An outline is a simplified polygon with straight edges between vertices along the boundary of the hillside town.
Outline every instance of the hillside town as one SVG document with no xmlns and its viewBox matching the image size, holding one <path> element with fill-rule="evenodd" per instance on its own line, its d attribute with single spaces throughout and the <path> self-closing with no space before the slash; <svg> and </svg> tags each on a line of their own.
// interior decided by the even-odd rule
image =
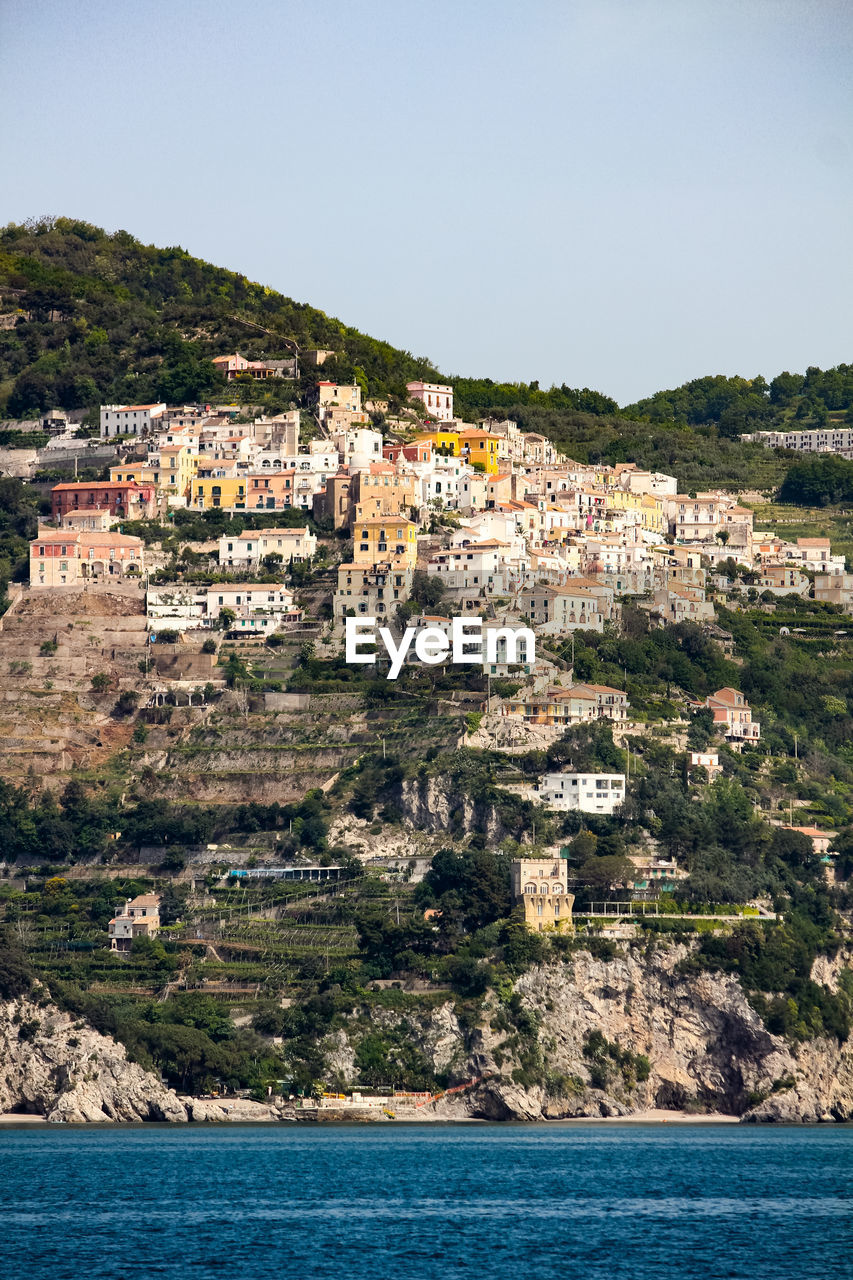
<svg viewBox="0 0 853 1280">
<path fill-rule="evenodd" d="M 789 541 L 755 527 L 752 509 L 723 489 L 686 495 L 674 475 L 644 470 L 632 463 L 583 465 L 559 453 L 543 435 L 522 431 L 512 419 L 469 423 L 454 417 L 452 385 L 410 382 L 406 408 L 392 416 L 386 402 L 366 402 L 360 385 L 319 381 L 310 411 L 295 409 L 272 416 L 246 414 L 241 405 L 103 405 L 99 433 L 120 455 L 100 480 L 63 480 L 50 490 L 51 516 L 31 543 L 29 593 L 137 592 L 145 613 L 148 648 L 168 642 L 195 651 L 206 633 L 205 652 L 214 654 L 223 637 L 274 642 L 284 636 L 307 637 L 320 652 L 339 653 L 348 618 L 448 637 L 454 616 L 481 625 L 484 640 L 477 663 L 490 684 L 474 742 L 513 754 L 549 746 L 571 727 L 604 721 L 629 744 L 634 718 L 626 689 L 575 678 L 574 636 L 620 632 L 625 607 L 641 610 L 656 629 L 692 623 L 728 653 L 732 637 L 716 624 L 715 603 L 773 611 L 777 602 L 791 595 L 853 608 L 853 578 L 827 538 L 799 537 Z M 616 815 L 625 799 L 626 774 L 551 772 L 518 793 L 549 811 Z M 189 545 L 189 561 L 167 561 L 152 540 L 125 530 L 167 528 L 181 512 L 246 518 L 249 527 Z M 761 728 L 740 690 L 725 686 L 685 707 L 685 714 L 709 711 L 717 741 L 736 751 L 760 742 Z M 643 897 L 686 876 L 665 858 L 642 855 L 625 888 Z M 287 362 L 249 362 L 236 352 L 213 361 L 232 378 L 289 377 Z M 692 753 L 691 766 L 712 781 L 721 770 L 717 750 Z M 507 644 L 513 626 L 530 640 Z M 558 925 L 571 922 L 571 900 L 563 908 Z M 526 912 L 528 923 L 541 930 L 544 920 Z"/>
</svg>

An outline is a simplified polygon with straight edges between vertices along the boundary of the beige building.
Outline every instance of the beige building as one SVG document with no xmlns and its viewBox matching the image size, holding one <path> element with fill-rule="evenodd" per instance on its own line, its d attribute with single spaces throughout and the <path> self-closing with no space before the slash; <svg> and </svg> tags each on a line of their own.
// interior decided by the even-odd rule
<svg viewBox="0 0 853 1280">
<path fill-rule="evenodd" d="M 384 620 L 395 615 L 397 607 L 409 599 L 411 593 L 414 567 L 403 559 L 393 559 L 383 562 L 371 563 L 343 563 L 338 566 L 337 590 L 333 598 L 333 614 L 335 622 L 339 623 L 348 615 L 374 616 Z"/>
<path fill-rule="evenodd" d="M 849 612 L 853 603 L 853 574 L 846 573 L 819 573 L 815 575 L 814 584 L 814 599 L 819 601 L 837 604 Z"/>
<path fill-rule="evenodd" d="M 159 907 L 160 897 L 153 895 L 140 895 L 133 899 L 126 900 L 124 904 L 117 906 L 115 917 L 109 921 L 110 950 L 117 952 L 130 952 L 134 937 L 155 937 L 159 930 L 160 924 Z"/>
<path fill-rule="evenodd" d="M 532 929 L 540 932 L 547 928 L 559 930 L 572 927 L 572 909 L 575 896 L 568 891 L 568 863 L 559 857 L 541 858 L 525 858 L 514 860 L 511 864 L 512 893 L 515 904 L 523 907 L 525 923 Z"/>
</svg>

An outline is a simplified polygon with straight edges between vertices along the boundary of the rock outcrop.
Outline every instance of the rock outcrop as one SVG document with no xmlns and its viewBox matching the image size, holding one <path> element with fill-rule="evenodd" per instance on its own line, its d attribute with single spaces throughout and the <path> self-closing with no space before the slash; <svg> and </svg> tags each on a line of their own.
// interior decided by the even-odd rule
<svg viewBox="0 0 853 1280">
<path fill-rule="evenodd" d="M 487 802 L 474 800 L 456 790 L 446 782 L 436 777 L 426 777 L 403 781 L 400 787 L 399 804 L 404 816 L 417 832 L 451 832 L 460 835 L 475 831 L 484 834 L 492 843 L 498 843 L 511 833 L 505 828 L 493 806 Z"/>
<path fill-rule="evenodd" d="M 163 1086 L 158 1077 L 128 1060 L 124 1047 L 51 1004 L 42 1004 L 28 997 L 0 1003 L 0 1112 L 22 1112 L 45 1116 L 48 1120 L 76 1123 L 122 1121 L 186 1121 L 189 1113 L 173 1091 Z"/>
<path fill-rule="evenodd" d="M 585 950 L 570 955 L 565 963 L 530 970 L 516 985 L 524 1011 L 535 1016 L 538 1028 L 535 1044 L 541 1056 L 546 1085 L 521 1086 L 503 1059 L 507 1042 L 517 1041 L 485 1025 L 472 1045 L 472 1074 L 497 1073 L 467 1103 L 473 1114 L 520 1119 L 580 1115 L 620 1115 L 648 1108 L 721 1112 L 756 1121 L 849 1120 L 853 1115 L 853 1046 L 824 1038 L 795 1046 L 767 1031 L 734 976 L 712 973 L 682 974 L 678 965 L 690 953 L 687 945 L 658 946 L 651 955 L 631 949 L 611 960 L 596 959 Z M 625 1072 L 607 1055 L 599 1063 L 598 1075 L 584 1049 L 590 1033 L 597 1030 L 619 1049 L 649 1059 L 648 1079 L 636 1079 L 630 1061 Z M 524 1039 L 520 1048 L 511 1047 L 512 1059 L 524 1063 Z"/>
</svg>

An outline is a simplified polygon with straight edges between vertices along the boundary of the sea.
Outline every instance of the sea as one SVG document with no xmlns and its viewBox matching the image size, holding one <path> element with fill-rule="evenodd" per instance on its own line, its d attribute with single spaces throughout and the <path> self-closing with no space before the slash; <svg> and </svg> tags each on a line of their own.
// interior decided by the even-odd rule
<svg viewBox="0 0 853 1280">
<path fill-rule="evenodd" d="M 853 1275 L 853 1126 L 767 1127 L 697 1124 L 644 1125 L 608 1123 L 530 1125 L 384 1125 L 356 1126 L 99 1127 L 7 1126 L 0 1133 L 0 1261 L 8 1280 L 146 1280 L 150 1277 L 244 1280 L 319 1277 L 340 1280 L 600 1280 L 740 1280 L 849 1280 Z"/>
</svg>

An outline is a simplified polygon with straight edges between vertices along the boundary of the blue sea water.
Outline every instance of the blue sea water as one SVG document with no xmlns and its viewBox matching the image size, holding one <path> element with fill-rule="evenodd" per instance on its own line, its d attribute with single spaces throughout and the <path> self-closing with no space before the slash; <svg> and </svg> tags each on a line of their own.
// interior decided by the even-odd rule
<svg viewBox="0 0 853 1280">
<path fill-rule="evenodd" d="M 536 1280 L 551 1277 L 582 1280 L 717 1280 L 849 1280 L 853 1273 L 853 1127 L 769 1128 L 696 1125 L 644 1126 L 609 1124 L 535 1126 L 425 1125 L 170 1128 L 6 1128 L 0 1131 L 0 1253 L 3 1277 L 39 1280 L 146 1280 L 150 1277 L 245 1280 L 334 1276 L 338 1280 Z"/>
</svg>

